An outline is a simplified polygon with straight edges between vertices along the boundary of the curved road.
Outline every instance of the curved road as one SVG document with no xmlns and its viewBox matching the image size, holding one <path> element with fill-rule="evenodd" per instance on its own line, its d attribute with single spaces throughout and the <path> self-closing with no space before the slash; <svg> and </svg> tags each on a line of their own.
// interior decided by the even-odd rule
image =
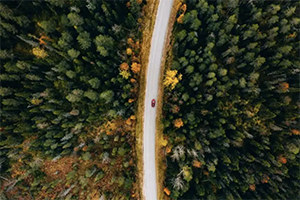
<svg viewBox="0 0 300 200">
<path fill-rule="evenodd" d="M 144 124 L 143 128 L 144 132 L 143 140 L 144 152 L 143 158 L 144 164 L 144 178 L 143 193 L 146 200 L 157 200 L 156 170 L 155 165 L 155 142 L 156 120 L 156 107 L 151 107 L 151 99 L 157 99 L 159 79 L 161 60 L 163 52 L 169 19 L 173 3 L 173 0 L 160 0 L 153 33 L 152 37 L 150 53 L 149 62 L 147 71 L 146 92 L 145 103 L 144 120 Z"/>
</svg>

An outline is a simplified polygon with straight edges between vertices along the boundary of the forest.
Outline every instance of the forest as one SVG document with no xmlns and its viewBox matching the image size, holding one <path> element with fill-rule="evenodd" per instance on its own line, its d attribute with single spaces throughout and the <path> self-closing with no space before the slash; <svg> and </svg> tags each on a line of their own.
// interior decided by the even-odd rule
<svg viewBox="0 0 300 200">
<path fill-rule="evenodd" d="M 135 113 L 140 67 L 140 52 L 141 26 L 143 19 L 142 7 L 147 3 L 142 0 L 119 1 L 115 0 L 88 0 L 84 1 L 70 0 L 47 0 L 43 1 L 0 1 L 0 30 L 1 44 L 0 57 L 1 61 L 0 88 L 1 104 L 0 115 L 1 119 L 0 130 L 0 199 L 24 200 L 71 199 L 94 200 L 104 196 L 108 199 L 139 199 L 139 193 L 136 176 L 135 127 L 136 120 Z"/>
<path fill-rule="evenodd" d="M 281 199 L 300 199 L 300 133 L 299 128 L 300 90 L 299 83 L 300 61 L 300 1 L 268 0 L 218 0 L 214 1 L 204 0 L 185 0 L 181 5 L 174 25 L 172 41 L 172 57 L 169 65 L 166 70 L 164 80 L 164 99 L 163 112 L 164 136 L 168 142 L 166 149 L 166 170 L 164 183 L 165 187 L 166 199 L 201 199 L 205 200 L 234 199 Z"/>
</svg>

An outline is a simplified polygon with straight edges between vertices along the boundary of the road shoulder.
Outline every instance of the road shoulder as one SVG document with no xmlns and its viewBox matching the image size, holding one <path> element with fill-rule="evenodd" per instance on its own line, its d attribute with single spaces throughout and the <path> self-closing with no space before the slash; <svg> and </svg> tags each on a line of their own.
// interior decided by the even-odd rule
<svg viewBox="0 0 300 200">
<path fill-rule="evenodd" d="M 159 3 L 159 0 L 147 0 L 147 5 L 143 9 L 144 14 L 143 23 L 142 37 L 141 48 L 141 71 L 139 83 L 139 93 L 137 105 L 138 105 L 137 110 L 136 139 L 136 143 L 137 165 L 137 172 L 138 170 L 137 178 L 141 195 L 141 200 L 145 199 L 143 192 L 143 183 L 144 169 L 143 164 L 144 166 L 143 159 L 143 133 L 144 111 L 144 107 L 146 83 L 147 68 L 149 59 L 151 43 L 152 36 L 155 23 L 156 15 Z"/>
<path fill-rule="evenodd" d="M 169 198 L 164 193 L 164 184 L 165 178 L 166 162 L 165 147 L 163 146 L 161 141 L 164 141 L 163 134 L 162 114 L 164 90 L 163 81 L 164 75 L 166 70 L 170 68 L 172 59 L 172 40 L 172 32 L 174 23 L 175 23 L 177 11 L 179 10 L 181 4 L 181 0 L 174 0 L 168 24 L 167 32 L 165 40 L 165 43 L 163 51 L 163 55 L 161 63 L 159 82 L 158 94 L 157 101 L 156 130 L 155 155 L 157 174 L 156 172 L 157 186 L 157 192 L 159 200 L 164 200 Z"/>
</svg>

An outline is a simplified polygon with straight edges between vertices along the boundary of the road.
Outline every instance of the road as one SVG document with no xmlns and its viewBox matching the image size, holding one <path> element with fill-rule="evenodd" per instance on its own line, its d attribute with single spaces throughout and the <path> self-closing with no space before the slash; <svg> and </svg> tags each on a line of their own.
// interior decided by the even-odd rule
<svg viewBox="0 0 300 200">
<path fill-rule="evenodd" d="M 152 37 L 150 53 L 149 62 L 147 70 L 146 93 L 145 101 L 144 122 L 143 131 L 144 129 L 143 142 L 144 150 L 143 154 L 144 168 L 143 193 L 146 200 L 157 200 L 156 168 L 155 167 L 155 142 L 156 120 L 156 107 L 151 107 L 151 99 L 157 99 L 158 91 L 159 77 L 160 73 L 161 61 L 163 52 L 169 19 L 173 3 L 173 0 L 160 0 L 159 4 Z"/>
</svg>

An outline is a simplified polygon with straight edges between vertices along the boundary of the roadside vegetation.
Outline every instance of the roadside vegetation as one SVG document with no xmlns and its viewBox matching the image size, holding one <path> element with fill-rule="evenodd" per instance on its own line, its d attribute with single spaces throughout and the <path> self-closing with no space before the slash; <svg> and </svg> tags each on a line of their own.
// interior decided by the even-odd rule
<svg viewBox="0 0 300 200">
<path fill-rule="evenodd" d="M 166 69 L 163 83 L 165 87 L 164 93 L 162 121 L 164 127 L 165 151 L 167 155 L 165 179 L 165 199 L 201 199 L 205 200 L 230 199 L 300 199 L 300 156 L 299 152 L 300 140 L 299 122 L 300 96 L 299 77 L 300 67 L 300 43 L 299 39 L 300 29 L 300 2 L 279 0 L 271 1 L 254 1 L 224 0 L 211 1 L 203 0 L 187 0 L 179 9 L 173 32 L 174 40 L 172 52 L 173 59 L 170 68 Z"/>
<path fill-rule="evenodd" d="M 142 8 L 146 2 L 142 0 L 114 1 L 97 0 L 75 1 L 45 0 L 47 1 L 8 1 L 0 3 L 1 71 L 0 94 L 1 98 L 0 151 L 0 199 L 84 199 L 99 199 L 102 195 L 109 199 L 140 199 L 140 193 L 136 178 L 137 174 L 136 166 L 135 133 L 136 118 L 135 114 L 139 88 L 139 76 L 141 68 L 140 57 L 140 47 L 142 16 Z"/>
</svg>

